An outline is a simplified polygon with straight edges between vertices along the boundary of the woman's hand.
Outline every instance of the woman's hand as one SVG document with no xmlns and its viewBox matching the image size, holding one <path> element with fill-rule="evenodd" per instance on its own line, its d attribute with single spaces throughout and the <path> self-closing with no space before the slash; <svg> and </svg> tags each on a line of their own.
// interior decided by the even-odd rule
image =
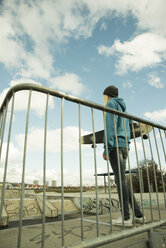
<svg viewBox="0 0 166 248">
<path fill-rule="evenodd" d="M 103 153 L 103 159 L 106 160 L 107 160 L 107 155 Z M 109 161 L 109 156 L 108 159 Z"/>
</svg>

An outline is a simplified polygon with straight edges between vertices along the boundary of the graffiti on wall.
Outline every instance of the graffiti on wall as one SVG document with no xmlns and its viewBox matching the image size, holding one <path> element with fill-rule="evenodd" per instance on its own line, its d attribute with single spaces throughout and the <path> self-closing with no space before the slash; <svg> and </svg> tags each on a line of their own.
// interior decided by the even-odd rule
<svg viewBox="0 0 166 248">
<path fill-rule="evenodd" d="M 110 206 L 112 212 L 117 212 L 119 208 L 119 201 L 113 198 L 111 199 L 111 203 L 108 198 L 99 198 L 98 201 L 98 213 L 100 214 L 104 214 L 110 212 Z M 88 198 L 83 198 L 83 211 L 86 213 L 96 213 L 96 207 L 97 203 L 96 198 L 92 198 L 90 197 Z M 75 205 L 80 209 L 80 200 L 79 198 L 75 198 L 74 201 Z"/>
<path fill-rule="evenodd" d="M 150 203 L 150 200 L 146 199 L 143 199 L 141 204 L 141 201 L 138 201 L 138 204 L 141 208 L 142 204 L 144 208 L 150 208 L 150 206 L 155 207 L 153 206 L 157 206 L 156 200 L 153 199 L 153 201 L 152 199 Z"/>
<path fill-rule="evenodd" d="M 37 216 L 40 215 L 40 211 L 37 204 L 35 200 L 26 200 L 28 201 L 24 201 L 23 208 L 23 217 Z M 5 203 L 5 207 L 8 214 L 9 218 L 17 218 L 19 217 L 20 201 L 18 200 L 6 200 Z"/>
</svg>

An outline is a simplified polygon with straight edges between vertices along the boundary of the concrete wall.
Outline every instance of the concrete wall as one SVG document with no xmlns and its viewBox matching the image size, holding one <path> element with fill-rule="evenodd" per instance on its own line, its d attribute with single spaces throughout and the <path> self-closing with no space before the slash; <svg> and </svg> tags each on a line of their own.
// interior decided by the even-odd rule
<svg viewBox="0 0 166 248">
<path fill-rule="evenodd" d="M 41 213 L 37 200 L 33 198 L 25 198 L 23 202 L 23 218 L 36 217 L 38 217 L 42 215 L 42 211 Z M 4 205 L 7 213 L 9 217 L 9 219 L 17 219 L 19 218 L 20 200 L 21 199 L 6 199 Z"/>
</svg>

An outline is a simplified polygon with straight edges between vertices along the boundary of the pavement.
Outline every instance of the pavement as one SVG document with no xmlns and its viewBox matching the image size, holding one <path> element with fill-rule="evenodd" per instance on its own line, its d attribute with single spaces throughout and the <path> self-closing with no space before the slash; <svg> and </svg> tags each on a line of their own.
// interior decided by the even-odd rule
<svg viewBox="0 0 166 248">
<path fill-rule="evenodd" d="M 64 193 L 64 199 L 66 202 L 64 220 L 64 247 L 70 247 L 75 245 L 75 247 L 85 247 L 85 242 L 89 242 L 98 236 L 98 240 L 103 239 L 103 240 L 109 235 L 115 237 L 118 235 L 118 239 L 110 244 L 105 243 L 101 243 L 99 247 L 106 248 L 110 247 L 113 248 L 129 248 L 140 248 L 149 247 L 148 242 L 148 236 L 147 232 L 141 233 L 134 230 L 140 230 L 151 223 L 153 218 L 153 223 L 156 223 L 160 220 L 166 222 L 166 213 L 163 193 L 159 193 L 160 211 L 159 215 L 157 202 L 156 193 L 151 194 L 151 202 L 148 193 L 143 194 L 144 215 L 146 216 L 147 222 L 145 225 L 141 224 L 136 224 L 129 228 L 118 227 L 110 225 L 110 219 L 115 219 L 121 215 L 119 210 L 118 201 L 118 196 L 116 193 L 111 195 L 113 202 L 112 214 L 111 218 L 108 209 L 109 205 L 108 203 L 109 196 L 103 192 L 98 192 L 99 202 L 99 206 L 98 225 L 96 225 L 96 207 L 95 192 L 84 192 L 83 195 L 84 212 L 83 217 L 83 243 L 81 240 L 81 215 L 79 210 L 80 208 L 80 193 Z M 23 221 L 21 240 L 22 248 L 36 248 L 41 247 L 42 237 L 42 232 L 41 215 L 36 218 L 32 215 L 31 218 L 23 218 L 28 221 Z M 44 238 L 45 248 L 62 247 L 62 221 L 60 206 L 59 207 L 59 215 L 54 218 L 49 218 L 49 223 L 46 219 L 45 228 L 45 233 Z M 18 230 L 19 223 L 17 219 L 11 219 L 7 228 L 0 228 L 0 248 L 17 248 Z M 166 224 L 152 230 L 153 248 L 162 248 L 166 247 Z M 46 196 L 48 201 L 53 203 L 53 198 L 60 199 L 61 195 L 59 194 L 53 194 L 51 193 Z M 135 232 L 135 235 L 130 237 L 125 238 L 125 234 L 129 236 L 131 232 Z M 140 194 L 135 194 L 136 199 L 140 202 Z M 150 209 L 150 204 L 152 207 L 152 213 Z M 60 204 L 59 199 L 56 204 Z M 31 211 L 35 212 L 33 207 Z M 14 198 L 12 202 L 16 202 Z M 120 236 L 124 238 L 120 240 Z M 72 201 L 73 205 L 70 205 Z M 93 247 L 89 245 L 88 247 Z"/>
<path fill-rule="evenodd" d="M 74 218 L 76 219 L 65 220 L 64 225 L 64 246 L 67 247 L 77 244 L 81 243 L 81 218 Z M 42 224 L 36 225 L 30 225 L 22 228 L 22 248 L 36 248 L 41 247 L 42 237 Z M 56 221 L 54 222 L 45 224 L 45 248 L 62 247 L 62 221 Z M 148 248 L 147 243 L 148 237 L 147 232 L 145 233 L 139 234 L 131 237 L 116 241 L 110 244 L 99 245 L 104 248 L 111 247 L 116 248 L 121 247 L 125 248 L 130 247 L 137 247 L 141 248 L 144 247 Z M 17 248 L 18 231 L 18 227 L 14 227 L 16 228 L 2 229 L 0 231 L 0 248 Z M 86 216 L 83 220 L 84 240 L 89 240 L 97 237 L 96 216 Z M 99 215 L 99 219 L 98 226 L 99 237 L 105 237 L 105 235 L 110 234 L 110 217 L 108 213 L 103 215 Z M 112 226 L 112 236 L 120 233 L 129 232 L 137 227 L 144 226 L 141 224 L 136 224 L 136 227 L 125 228 L 125 230 L 121 227 Z M 166 225 L 154 230 L 158 237 L 162 237 L 163 243 L 165 246 L 158 247 L 166 247 Z M 151 218 L 150 215 L 150 211 L 146 209 L 145 214 L 147 219 L 147 223 L 150 223 Z M 153 212 L 154 217 L 154 221 L 158 221 L 158 214 L 156 209 Z M 118 213 L 113 213 L 112 217 L 113 219 L 119 216 L 121 212 L 116 212 Z M 161 211 L 161 219 L 165 217 L 165 211 Z M 80 247 L 79 245 L 75 247 Z M 158 240 L 158 242 L 162 240 Z"/>
</svg>

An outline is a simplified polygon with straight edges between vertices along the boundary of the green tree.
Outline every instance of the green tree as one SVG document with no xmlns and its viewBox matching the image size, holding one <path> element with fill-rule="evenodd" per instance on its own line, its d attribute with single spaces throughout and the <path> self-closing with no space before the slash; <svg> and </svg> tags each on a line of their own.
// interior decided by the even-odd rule
<svg viewBox="0 0 166 248">
<path fill-rule="evenodd" d="M 150 160 L 144 161 L 144 160 L 140 162 L 139 165 L 140 170 L 139 170 L 138 169 L 136 174 L 135 172 L 132 176 L 133 191 L 137 193 L 141 192 L 140 191 L 140 184 L 142 188 L 142 192 L 149 192 L 149 186 L 151 192 L 156 192 L 156 184 L 157 186 L 158 191 L 163 191 L 162 178 L 163 177 L 164 182 L 166 185 L 166 176 L 164 172 L 160 170 L 160 168 L 155 162 L 155 161 Z M 128 176 L 128 178 L 127 181 L 130 186 L 130 181 Z M 140 171 L 140 173 L 138 172 Z M 140 174 L 140 176 L 138 175 Z"/>
</svg>

